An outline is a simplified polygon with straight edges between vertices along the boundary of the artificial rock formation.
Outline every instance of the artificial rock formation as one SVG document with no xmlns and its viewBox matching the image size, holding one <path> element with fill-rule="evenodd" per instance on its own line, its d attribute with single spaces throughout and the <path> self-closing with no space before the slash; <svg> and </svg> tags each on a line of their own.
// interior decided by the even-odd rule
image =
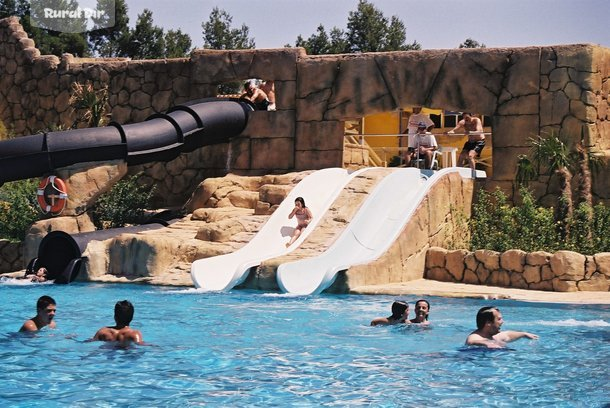
<svg viewBox="0 0 610 408">
<path fill-rule="evenodd" d="M 610 152 L 610 49 L 584 44 L 538 47 L 434 50 L 336 55 L 308 56 L 301 47 L 270 50 L 197 50 L 188 58 L 134 61 L 125 59 L 81 59 L 66 55 L 61 58 L 41 55 L 15 18 L 0 19 L 0 86 L 0 119 L 19 135 L 34 133 L 50 124 L 71 124 L 75 116 L 68 104 L 70 83 L 90 81 L 98 88 L 108 86 L 111 120 L 121 123 L 137 122 L 187 100 L 216 96 L 219 84 L 252 78 L 271 79 L 276 82 L 277 112 L 253 112 L 243 133 L 226 144 L 204 147 L 165 163 L 152 163 L 131 168 L 129 173 L 144 172 L 143 183 L 156 185 L 155 204 L 161 207 L 182 205 L 202 179 L 228 174 L 256 175 L 344 166 L 342 164 L 367 165 L 366 152 L 344 144 L 345 121 L 376 113 L 417 105 L 484 114 L 492 118 L 493 170 L 487 188 L 498 186 L 511 195 L 518 154 L 529 153 L 529 137 L 554 133 L 567 140 L 571 148 L 581 139 L 599 153 L 607 172 Z M 551 202 L 558 190 L 555 176 L 549 175 L 532 184 L 537 196 Z M 610 178 L 597 177 L 593 186 L 594 195 L 600 200 L 610 201 Z"/>
<path fill-rule="evenodd" d="M 600 253 L 593 256 L 587 256 L 570 251 L 559 251 L 553 254 L 541 251 L 529 253 L 518 250 L 510 250 L 502 253 L 488 250 L 479 250 L 472 252 L 465 250 L 455 250 L 451 251 L 438 247 L 429 249 L 426 257 L 425 278 L 442 281 L 526 289 L 564 292 L 579 291 L 610 291 L 610 253 Z"/>
</svg>

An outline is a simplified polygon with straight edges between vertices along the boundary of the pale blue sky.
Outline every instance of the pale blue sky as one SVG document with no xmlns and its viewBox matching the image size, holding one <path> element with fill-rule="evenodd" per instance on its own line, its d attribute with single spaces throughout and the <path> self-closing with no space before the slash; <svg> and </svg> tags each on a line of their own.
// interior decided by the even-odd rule
<svg viewBox="0 0 610 408">
<path fill-rule="evenodd" d="M 407 42 L 418 41 L 424 49 L 455 48 L 466 39 L 470 37 L 491 47 L 515 47 L 535 45 L 547 45 L 589 43 L 610 47 L 610 3 L 605 0 L 397 0 L 373 0 L 373 4 L 382 11 L 387 18 L 397 15 L 407 26 Z M 254 38 L 257 48 L 281 48 L 287 43 L 293 44 L 300 33 L 305 39 L 315 32 L 319 24 L 323 24 L 328 32 L 334 26 L 346 30 L 348 12 L 356 9 L 359 0 L 127 0 L 131 27 L 135 24 L 138 14 L 148 7 L 153 13 L 154 23 L 166 29 L 179 29 L 190 35 L 195 47 L 202 47 L 201 23 L 208 20 L 211 10 L 216 6 L 228 12 L 233 18 L 233 27 L 241 27 L 242 22 L 250 28 L 250 36 Z"/>
</svg>

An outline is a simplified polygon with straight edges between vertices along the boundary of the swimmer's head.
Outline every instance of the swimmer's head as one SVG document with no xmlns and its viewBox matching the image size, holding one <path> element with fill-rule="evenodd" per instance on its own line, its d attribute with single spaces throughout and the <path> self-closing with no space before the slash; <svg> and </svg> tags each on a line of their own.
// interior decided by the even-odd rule
<svg viewBox="0 0 610 408">
<path fill-rule="evenodd" d="M 297 197 L 295 200 L 295 205 L 297 202 L 300 203 L 302 208 L 306 208 L 305 202 L 303 198 L 301 197 Z"/>
<path fill-rule="evenodd" d="M 114 317 L 117 324 L 123 326 L 129 325 L 133 318 L 134 312 L 134 308 L 132 304 L 128 300 L 124 300 L 116 303 L 114 311 Z"/>
<path fill-rule="evenodd" d="M 400 300 L 396 300 L 392 305 L 392 315 L 391 317 L 396 320 L 402 318 L 403 314 L 406 312 L 408 312 L 409 306 L 407 302 Z"/>
<path fill-rule="evenodd" d="M 415 311 L 416 315 L 421 314 L 425 315 L 425 320 L 428 320 L 430 305 L 428 301 L 424 299 L 421 299 L 415 302 Z"/>
<path fill-rule="evenodd" d="M 479 310 L 476 317 L 476 321 L 478 330 L 483 329 L 486 323 L 495 321 L 494 311 L 496 310 L 500 311 L 494 306 L 490 306 L 488 307 L 484 307 Z"/>
</svg>

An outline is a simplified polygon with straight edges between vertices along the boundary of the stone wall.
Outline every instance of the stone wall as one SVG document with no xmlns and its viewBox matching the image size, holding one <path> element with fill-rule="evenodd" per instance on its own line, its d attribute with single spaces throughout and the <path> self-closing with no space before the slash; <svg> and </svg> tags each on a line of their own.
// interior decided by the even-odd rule
<svg viewBox="0 0 610 408">
<path fill-rule="evenodd" d="M 610 291 L 610 253 L 601 253 L 591 256 L 587 256 L 569 251 L 559 251 L 553 254 L 541 251 L 528 253 L 520 250 L 511 250 L 501 253 L 488 250 L 479 250 L 472 252 L 465 250 L 457 250 L 451 251 L 436 247 L 429 250 L 426 255 L 425 278 L 442 281 L 526 289 L 563 292 L 580 291 Z"/>
<path fill-rule="evenodd" d="M 243 135 L 226 144 L 206 147 L 165 164 L 154 163 L 130 168 L 129 173 L 144 171 L 143 183 L 154 183 L 157 187 L 156 205 L 177 205 L 185 200 L 202 179 L 232 173 L 247 175 L 275 174 L 290 171 L 342 166 L 344 162 L 358 164 L 366 159 L 351 149 L 344 153 L 344 121 L 417 104 L 453 110 L 469 111 L 492 116 L 493 173 L 487 188 L 498 186 L 511 195 L 518 154 L 528 153 L 528 137 L 553 132 L 570 139 L 572 145 L 582 137 L 602 153 L 606 172 L 610 167 L 610 49 L 592 45 L 569 45 L 538 47 L 434 50 L 340 55 L 307 56 L 302 48 L 266 50 L 196 50 L 190 58 L 135 61 L 127 59 L 78 59 L 66 54 L 61 58 L 41 55 L 15 18 L 0 19 L 0 119 L 18 135 L 33 133 L 51 124 L 70 123 L 75 117 L 67 106 L 72 82 L 92 81 L 96 87 L 108 86 L 111 119 L 120 123 L 141 121 L 151 114 L 188 100 L 216 95 L 218 84 L 251 78 L 274 79 L 276 86 L 278 112 L 254 112 Z M 550 201 L 558 190 L 554 176 L 546 176 L 533 185 L 536 195 Z M 610 200 L 610 178 L 597 177 L 592 190 L 598 200 Z"/>
<path fill-rule="evenodd" d="M 12 242 L 8 240 L 2 239 L 0 241 L 0 273 L 12 272 L 20 270 L 24 268 L 23 253 L 23 244 L 19 242 Z"/>
</svg>

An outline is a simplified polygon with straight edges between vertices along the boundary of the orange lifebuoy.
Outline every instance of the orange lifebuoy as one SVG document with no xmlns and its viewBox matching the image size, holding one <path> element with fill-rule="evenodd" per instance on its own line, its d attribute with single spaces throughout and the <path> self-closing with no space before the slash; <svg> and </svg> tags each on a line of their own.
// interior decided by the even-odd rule
<svg viewBox="0 0 610 408">
<path fill-rule="evenodd" d="M 63 180 L 54 176 L 50 176 L 40 181 L 37 191 L 37 201 L 43 213 L 50 213 L 53 215 L 57 215 L 62 212 L 66 205 L 68 197 L 66 185 Z"/>
</svg>

